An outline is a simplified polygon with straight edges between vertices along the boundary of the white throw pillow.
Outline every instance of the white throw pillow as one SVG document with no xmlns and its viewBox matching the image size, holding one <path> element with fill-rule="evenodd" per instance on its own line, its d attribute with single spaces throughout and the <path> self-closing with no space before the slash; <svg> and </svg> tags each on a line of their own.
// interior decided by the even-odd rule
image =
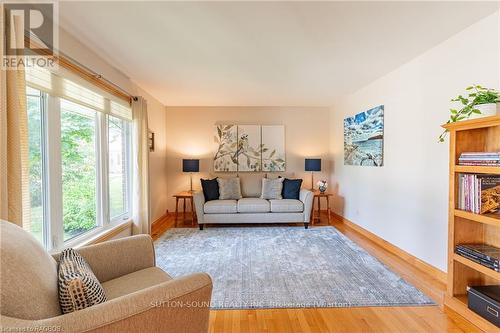
<svg viewBox="0 0 500 333">
<path fill-rule="evenodd" d="M 279 178 L 273 179 L 263 178 L 262 181 L 262 188 L 261 199 L 266 199 L 270 200 L 275 199 L 282 199 L 282 194 L 283 184 L 284 178 Z"/>
<path fill-rule="evenodd" d="M 219 187 L 219 200 L 238 200 L 242 198 L 241 193 L 240 180 L 237 176 L 233 178 L 217 178 L 218 183 Z"/>
</svg>

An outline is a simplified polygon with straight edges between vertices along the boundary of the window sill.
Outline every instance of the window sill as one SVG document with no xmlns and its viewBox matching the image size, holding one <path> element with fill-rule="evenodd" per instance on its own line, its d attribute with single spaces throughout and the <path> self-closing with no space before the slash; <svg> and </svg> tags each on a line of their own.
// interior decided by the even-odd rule
<svg viewBox="0 0 500 333">
<path fill-rule="evenodd" d="M 99 228 L 69 241 L 64 244 L 63 248 L 75 248 L 77 249 L 84 246 L 95 244 L 108 240 L 123 231 L 131 227 L 132 223 L 131 219 L 123 221 L 117 221 L 113 222 L 104 228 Z M 53 249 L 50 253 L 62 251 L 62 248 L 58 249 Z"/>
</svg>

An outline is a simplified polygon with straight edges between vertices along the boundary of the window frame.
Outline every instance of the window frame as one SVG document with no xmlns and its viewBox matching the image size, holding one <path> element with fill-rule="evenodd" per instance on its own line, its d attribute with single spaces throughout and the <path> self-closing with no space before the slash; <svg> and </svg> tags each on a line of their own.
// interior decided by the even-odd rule
<svg viewBox="0 0 500 333">
<path fill-rule="evenodd" d="M 132 124 L 131 122 L 112 115 L 106 115 L 106 145 L 107 149 L 106 162 L 107 191 L 107 202 L 108 206 L 106 211 L 108 212 L 108 220 L 112 223 L 117 223 L 123 221 L 131 220 L 132 203 L 131 199 L 132 191 L 131 192 L 132 184 L 132 142 L 131 138 L 132 132 L 131 130 Z M 110 204 L 111 200 L 109 188 L 110 183 L 109 178 L 109 117 L 113 117 L 123 122 L 125 126 L 124 131 L 125 131 L 124 140 L 125 138 L 124 147 L 124 152 L 125 162 L 128 172 L 125 172 L 126 182 L 125 196 L 124 205 L 126 209 L 123 213 L 116 216 L 111 216 L 111 209 Z"/>
<path fill-rule="evenodd" d="M 111 220 L 110 213 L 110 207 L 108 161 L 109 157 L 108 124 L 109 115 L 97 111 L 95 116 L 96 128 L 95 146 L 96 154 L 96 227 L 72 238 L 64 241 L 62 169 L 61 142 L 61 97 L 52 95 L 37 88 L 28 86 L 40 92 L 41 129 L 42 179 L 43 239 L 43 246 L 50 251 L 78 245 L 95 236 L 124 222 L 130 221 L 131 217 L 132 171 L 131 149 L 132 121 L 121 119 L 126 124 L 125 147 L 125 159 L 127 166 L 125 170 L 126 182 L 125 195 L 127 199 L 124 203 L 127 211 Z M 71 101 L 76 104 L 84 105 Z"/>
</svg>

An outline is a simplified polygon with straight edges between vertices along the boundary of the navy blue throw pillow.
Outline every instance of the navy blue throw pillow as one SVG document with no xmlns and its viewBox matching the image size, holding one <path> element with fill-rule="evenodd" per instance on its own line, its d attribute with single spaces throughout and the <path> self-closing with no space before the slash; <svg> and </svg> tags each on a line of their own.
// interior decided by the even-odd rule
<svg viewBox="0 0 500 333">
<path fill-rule="evenodd" d="M 219 198 L 219 187 L 218 183 L 217 178 L 213 178 L 215 179 L 200 179 L 205 199 L 205 201 L 218 200 Z"/>
<path fill-rule="evenodd" d="M 285 178 L 283 182 L 283 184 L 282 195 L 283 199 L 294 199 L 299 200 L 299 195 L 302 182 L 302 179 L 289 179 Z"/>
</svg>

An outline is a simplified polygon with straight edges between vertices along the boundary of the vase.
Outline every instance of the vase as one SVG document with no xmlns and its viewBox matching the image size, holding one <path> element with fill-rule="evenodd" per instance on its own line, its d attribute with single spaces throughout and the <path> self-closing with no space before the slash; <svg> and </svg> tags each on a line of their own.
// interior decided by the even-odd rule
<svg viewBox="0 0 500 333">
<path fill-rule="evenodd" d="M 327 188 L 326 186 L 319 186 L 319 190 L 321 194 L 322 193 L 326 192 Z"/>
<path fill-rule="evenodd" d="M 479 110 L 482 114 L 472 113 L 469 119 L 474 119 L 491 116 L 496 116 L 494 115 L 500 114 L 500 108 L 499 103 L 490 103 L 486 104 L 482 104 L 474 106 L 474 110 L 475 109 Z"/>
</svg>

